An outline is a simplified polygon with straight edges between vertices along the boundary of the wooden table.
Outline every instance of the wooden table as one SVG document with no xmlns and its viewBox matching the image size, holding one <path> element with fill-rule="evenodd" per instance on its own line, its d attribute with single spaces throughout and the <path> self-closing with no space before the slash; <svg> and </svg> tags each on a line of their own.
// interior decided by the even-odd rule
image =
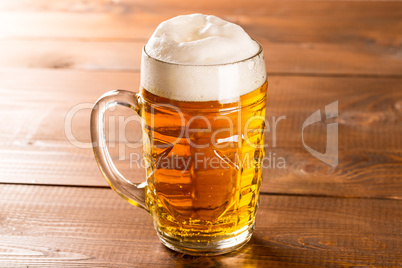
<svg viewBox="0 0 402 268">
<path fill-rule="evenodd" d="M 402 267 L 402 3 L 383 1 L 306 1 L 236 0 L 188 2 L 172 0 L 87 0 L 11 0 L 2 0 L 0 7 L 0 267 L 225 267 Z M 159 241 L 153 228 L 151 218 L 145 211 L 132 207 L 109 188 L 99 171 L 90 148 L 77 148 L 66 139 L 65 122 L 71 119 L 72 133 L 80 145 L 89 147 L 89 108 L 102 93 L 114 88 L 138 91 L 141 48 L 159 23 L 176 15 L 196 12 L 213 14 L 239 24 L 264 46 L 269 78 L 269 98 L 267 106 L 267 118 L 287 116 L 278 123 L 275 145 L 271 133 L 267 133 L 268 152 L 287 161 L 284 168 L 265 167 L 255 233 L 250 242 L 239 251 L 218 257 L 193 257 L 169 251 Z M 335 119 L 317 122 L 304 129 L 304 142 L 314 150 L 325 152 L 327 123 L 337 123 L 339 131 L 339 165 L 333 167 L 317 159 L 306 150 L 301 138 L 303 122 L 318 109 L 324 115 L 324 106 L 338 100 L 339 114 Z M 116 163 L 126 175 L 143 173 L 128 167 L 128 161 L 119 161 L 116 156 Z M 126 126 L 133 140 L 139 137 L 137 125 Z"/>
</svg>

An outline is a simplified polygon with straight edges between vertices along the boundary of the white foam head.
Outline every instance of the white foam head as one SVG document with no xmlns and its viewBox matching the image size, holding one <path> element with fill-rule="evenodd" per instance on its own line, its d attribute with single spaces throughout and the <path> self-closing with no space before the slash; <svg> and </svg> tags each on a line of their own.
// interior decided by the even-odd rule
<svg viewBox="0 0 402 268">
<path fill-rule="evenodd" d="M 147 90 L 156 95 L 172 99 L 184 101 L 210 101 L 217 100 L 221 101 L 235 98 L 248 93 L 262 85 L 266 79 L 265 66 L 262 49 L 258 43 L 250 38 L 244 30 L 239 26 L 216 17 L 199 14 L 192 14 L 173 18 L 160 24 L 155 31 L 144 48 L 142 57 L 141 76 L 141 84 Z"/>
</svg>

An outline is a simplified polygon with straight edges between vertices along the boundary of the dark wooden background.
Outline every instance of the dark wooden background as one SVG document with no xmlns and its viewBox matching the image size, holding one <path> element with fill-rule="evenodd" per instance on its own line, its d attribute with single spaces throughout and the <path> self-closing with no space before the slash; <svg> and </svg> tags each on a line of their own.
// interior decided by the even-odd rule
<svg viewBox="0 0 402 268">
<path fill-rule="evenodd" d="M 70 0 L 1 0 L 0 5 L 0 267 L 276 267 L 402 267 L 402 3 L 389 1 L 307 1 L 235 0 L 187 2 L 175 0 Z M 72 121 L 72 131 L 77 141 L 89 143 L 89 107 L 106 91 L 118 88 L 138 91 L 141 48 L 160 22 L 177 15 L 196 12 L 216 15 L 240 25 L 264 46 L 269 82 L 268 118 L 287 116 L 278 123 L 275 149 L 271 133 L 267 133 L 268 151 L 286 159 L 286 168 L 265 168 L 256 228 L 252 241 L 239 251 L 218 257 L 191 257 L 168 250 L 160 243 L 152 226 L 151 217 L 144 211 L 133 207 L 110 190 L 98 169 L 91 149 L 77 148 L 66 139 L 65 119 L 73 107 L 80 104 L 86 108 L 76 113 Z M 334 101 L 339 101 L 339 116 L 334 120 L 339 126 L 339 165 L 334 168 L 313 157 L 303 146 L 301 139 L 302 124 L 310 114 Z M 305 141 L 311 147 L 321 152 L 325 151 L 327 120 L 305 128 Z M 117 166 L 128 176 L 141 180 L 143 171 L 130 169 L 127 160 L 119 161 L 116 156 Z M 127 130 L 133 140 L 141 136 L 133 123 Z M 116 114 L 130 112 L 117 109 Z"/>
</svg>

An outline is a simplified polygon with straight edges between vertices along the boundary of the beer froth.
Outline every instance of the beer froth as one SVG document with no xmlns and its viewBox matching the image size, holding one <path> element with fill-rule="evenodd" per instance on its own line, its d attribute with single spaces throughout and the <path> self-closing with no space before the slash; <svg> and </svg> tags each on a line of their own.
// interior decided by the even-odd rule
<svg viewBox="0 0 402 268">
<path fill-rule="evenodd" d="M 266 70 L 261 46 L 247 35 L 241 27 L 213 16 L 208 16 L 200 14 L 193 14 L 184 16 L 179 16 L 164 22 L 159 25 L 143 50 L 141 70 L 141 80 L 142 86 L 155 95 L 181 101 L 214 101 L 229 102 L 262 86 L 266 80 Z"/>
</svg>

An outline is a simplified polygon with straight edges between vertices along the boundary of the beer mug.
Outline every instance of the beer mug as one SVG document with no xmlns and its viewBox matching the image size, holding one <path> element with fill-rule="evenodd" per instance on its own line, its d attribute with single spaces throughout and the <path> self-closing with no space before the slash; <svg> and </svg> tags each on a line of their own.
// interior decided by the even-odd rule
<svg viewBox="0 0 402 268">
<path fill-rule="evenodd" d="M 166 62 L 151 56 L 144 47 L 142 52 L 141 75 L 141 83 L 139 93 L 120 90 L 111 91 L 105 94 L 96 102 L 91 115 L 91 135 L 95 157 L 101 171 L 113 190 L 133 205 L 144 209 L 151 214 L 156 231 L 163 244 L 176 251 L 193 255 L 214 255 L 226 253 L 239 248 L 249 241 L 253 232 L 262 176 L 262 162 L 264 155 L 265 110 L 267 91 L 267 80 L 262 46 L 258 43 L 259 51 L 251 57 L 238 61 L 222 64 L 197 65 Z M 117 105 L 125 106 L 135 111 L 141 118 L 142 123 L 143 157 L 146 164 L 145 183 L 134 183 L 131 178 L 125 178 L 116 168 L 106 147 L 104 117 L 106 109 Z"/>
</svg>

